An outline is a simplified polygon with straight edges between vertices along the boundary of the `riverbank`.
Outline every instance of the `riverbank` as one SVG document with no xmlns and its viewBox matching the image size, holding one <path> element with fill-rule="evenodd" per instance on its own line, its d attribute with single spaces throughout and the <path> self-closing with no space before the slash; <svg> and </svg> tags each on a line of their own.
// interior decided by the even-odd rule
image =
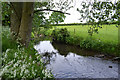
<svg viewBox="0 0 120 80">
<path fill-rule="evenodd" d="M 46 40 L 51 40 L 56 37 L 56 40 L 53 41 L 64 43 L 67 44 L 74 45 L 78 46 L 83 49 L 88 50 L 96 51 L 102 54 L 114 56 L 119 57 L 120 53 L 119 55 L 120 51 L 118 43 L 118 38 L 117 34 L 118 35 L 117 31 L 118 31 L 116 27 L 114 26 L 116 25 L 110 25 L 112 26 L 108 25 L 102 26 L 103 28 L 99 30 L 99 33 L 97 34 L 94 33 L 93 36 L 89 36 L 87 30 L 88 30 L 88 26 L 86 25 L 87 26 L 83 25 L 85 26 L 79 25 L 75 26 L 71 25 L 73 26 L 55 26 L 51 29 L 45 31 L 46 32 L 40 33 L 42 34 L 46 35 L 44 36 L 48 38 L 48 37 L 50 38 Z M 63 39 L 63 33 L 67 33 L 64 35 L 68 34 L 70 36 L 66 36 L 65 41 L 61 40 Z M 60 30 L 65 28 L 68 30 L 66 32 L 62 31 L 64 32 L 60 33 Z M 53 35 L 53 29 L 55 32 L 54 31 L 55 35 L 53 37 L 52 33 Z M 41 29 L 43 31 L 45 30 Z"/>
<path fill-rule="evenodd" d="M 62 50 L 62 53 L 69 52 L 72 52 L 78 54 L 76 55 L 87 56 L 97 57 L 102 59 L 115 61 L 119 61 L 119 57 L 113 54 L 103 53 L 99 51 L 90 49 L 88 50 L 84 48 L 79 47 L 81 46 L 70 44 L 58 42 L 52 42 L 53 45 L 60 45 L 58 46 L 54 46 L 55 48 L 60 49 L 59 51 L 61 52 Z M 83 53 L 85 54 L 81 54 L 81 52 Z M 62 46 L 63 49 L 61 49 Z M 64 52 L 64 51 L 65 51 L 66 52 Z"/>
</svg>

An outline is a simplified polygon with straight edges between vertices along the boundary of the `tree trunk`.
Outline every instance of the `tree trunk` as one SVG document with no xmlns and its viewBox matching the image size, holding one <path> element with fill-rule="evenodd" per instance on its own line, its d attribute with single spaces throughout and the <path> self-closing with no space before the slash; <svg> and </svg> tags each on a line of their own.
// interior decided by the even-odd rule
<svg viewBox="0 0 120 80">
<path fill-rule="evenodd" d="M 27 47 L 29 43 L 32 29 L 32 23 L 33 17 L 34 7 L 34 3 L 32 2 L 24 2 L 23 5 L 22 15 L 20 28 L 19 31 L 19 36 L 21 40 L 19 41 Z"/>
<path fill-rule="evenodd" d="M 12 7 L 11 12 L 11 18 L 10 19 L 11 23 L 10 27 L 12 34 L 12 36 L 14 40 L 18 38 L 17 37 L 18 35 L 21 22 L 22 12 L 23 3 L 21 2 L 11 2 L 11 9 Z"/>
</svg>

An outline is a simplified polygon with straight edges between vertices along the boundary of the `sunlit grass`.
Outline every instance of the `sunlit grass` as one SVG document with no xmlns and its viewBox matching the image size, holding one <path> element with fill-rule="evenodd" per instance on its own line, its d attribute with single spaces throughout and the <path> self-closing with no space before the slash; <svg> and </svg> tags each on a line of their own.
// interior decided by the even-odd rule
<svg viewBox="0 0 120 80">
<path fill-rule="evenodd" d="M 119 43 L 118 42 L 118 28 L 114 25 L 102 25 L 102 28 L 99 28 L 99 33 L 98 34 L 94 33 L 92 37 L 92 38 L 96 39 L 100 39 L 102 41 L 106 43 L 110 43 L 108 42 L 115 44 Z M 88 30 L 90 26 L 86 25 L 81 26 L 83 25 L 73 25 L 71 26 L 57 26 L 57 28 L 67 28 L 70 33 L 72 36 L 77 35 L 75 36 L 86 38 L 91 36 L 88 34 Z"/>
</svg>

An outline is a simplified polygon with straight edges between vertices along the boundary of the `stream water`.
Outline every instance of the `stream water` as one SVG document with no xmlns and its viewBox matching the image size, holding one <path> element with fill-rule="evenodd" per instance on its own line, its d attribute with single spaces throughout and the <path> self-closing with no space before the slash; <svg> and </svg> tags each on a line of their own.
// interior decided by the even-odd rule
<svg viewBox="0 0 120 80">
<path fill-rule="evenodd" d="M 46 68 L 51 70 L 55 78 L 118 78 L 118 62 L 112 61 L 113 60 L 108 60 L 96 57 L 94 56 L 98 54 L 97 53 L 90 51 L 81 50 L 79 47 L 75 46 L 67 45 L 59 43 L 52 43 L 49 41 L 40 41 L 40 43 L 34 46 L 34 47 L 42 57 L 43 61 L 46 62 Z"/>
</svg>

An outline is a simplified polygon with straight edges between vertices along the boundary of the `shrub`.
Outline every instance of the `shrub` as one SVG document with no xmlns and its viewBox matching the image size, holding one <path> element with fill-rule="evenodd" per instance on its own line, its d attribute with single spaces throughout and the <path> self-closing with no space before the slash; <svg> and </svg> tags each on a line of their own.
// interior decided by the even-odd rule
<svg viewBox="0 0 120 80">
<path fill-rule="evenodd" d="M 53 30 L 52 35 L 51 33 L 53 40 L 54 41 L 65 42 L 66 44 L 66 38 L 70 36 L 68 31 L 67 28 L 60 28 L 62 29 L 57 29 Z"/>
<path fill-rule="evenodd" d="M 101 52 L 113 55 L 118 55 L 119 51 L 118 53 L 117 48 L 118 50 L 117 45 L 110 43 L 105 43 L 100 40 L 95 40 L 91 38 L 86 38 L 88 39 L 81 40 L 80 43 L 80 47 L 90 50 L 92 50 Z"/>
<path fill-rule="evenodd" d="M 67 43 L 77 45 L 79 45 L 80 41 L 84 39 L 82 37 L 72 36 L 71 36 L 66 38 Z"/>
</svg>

